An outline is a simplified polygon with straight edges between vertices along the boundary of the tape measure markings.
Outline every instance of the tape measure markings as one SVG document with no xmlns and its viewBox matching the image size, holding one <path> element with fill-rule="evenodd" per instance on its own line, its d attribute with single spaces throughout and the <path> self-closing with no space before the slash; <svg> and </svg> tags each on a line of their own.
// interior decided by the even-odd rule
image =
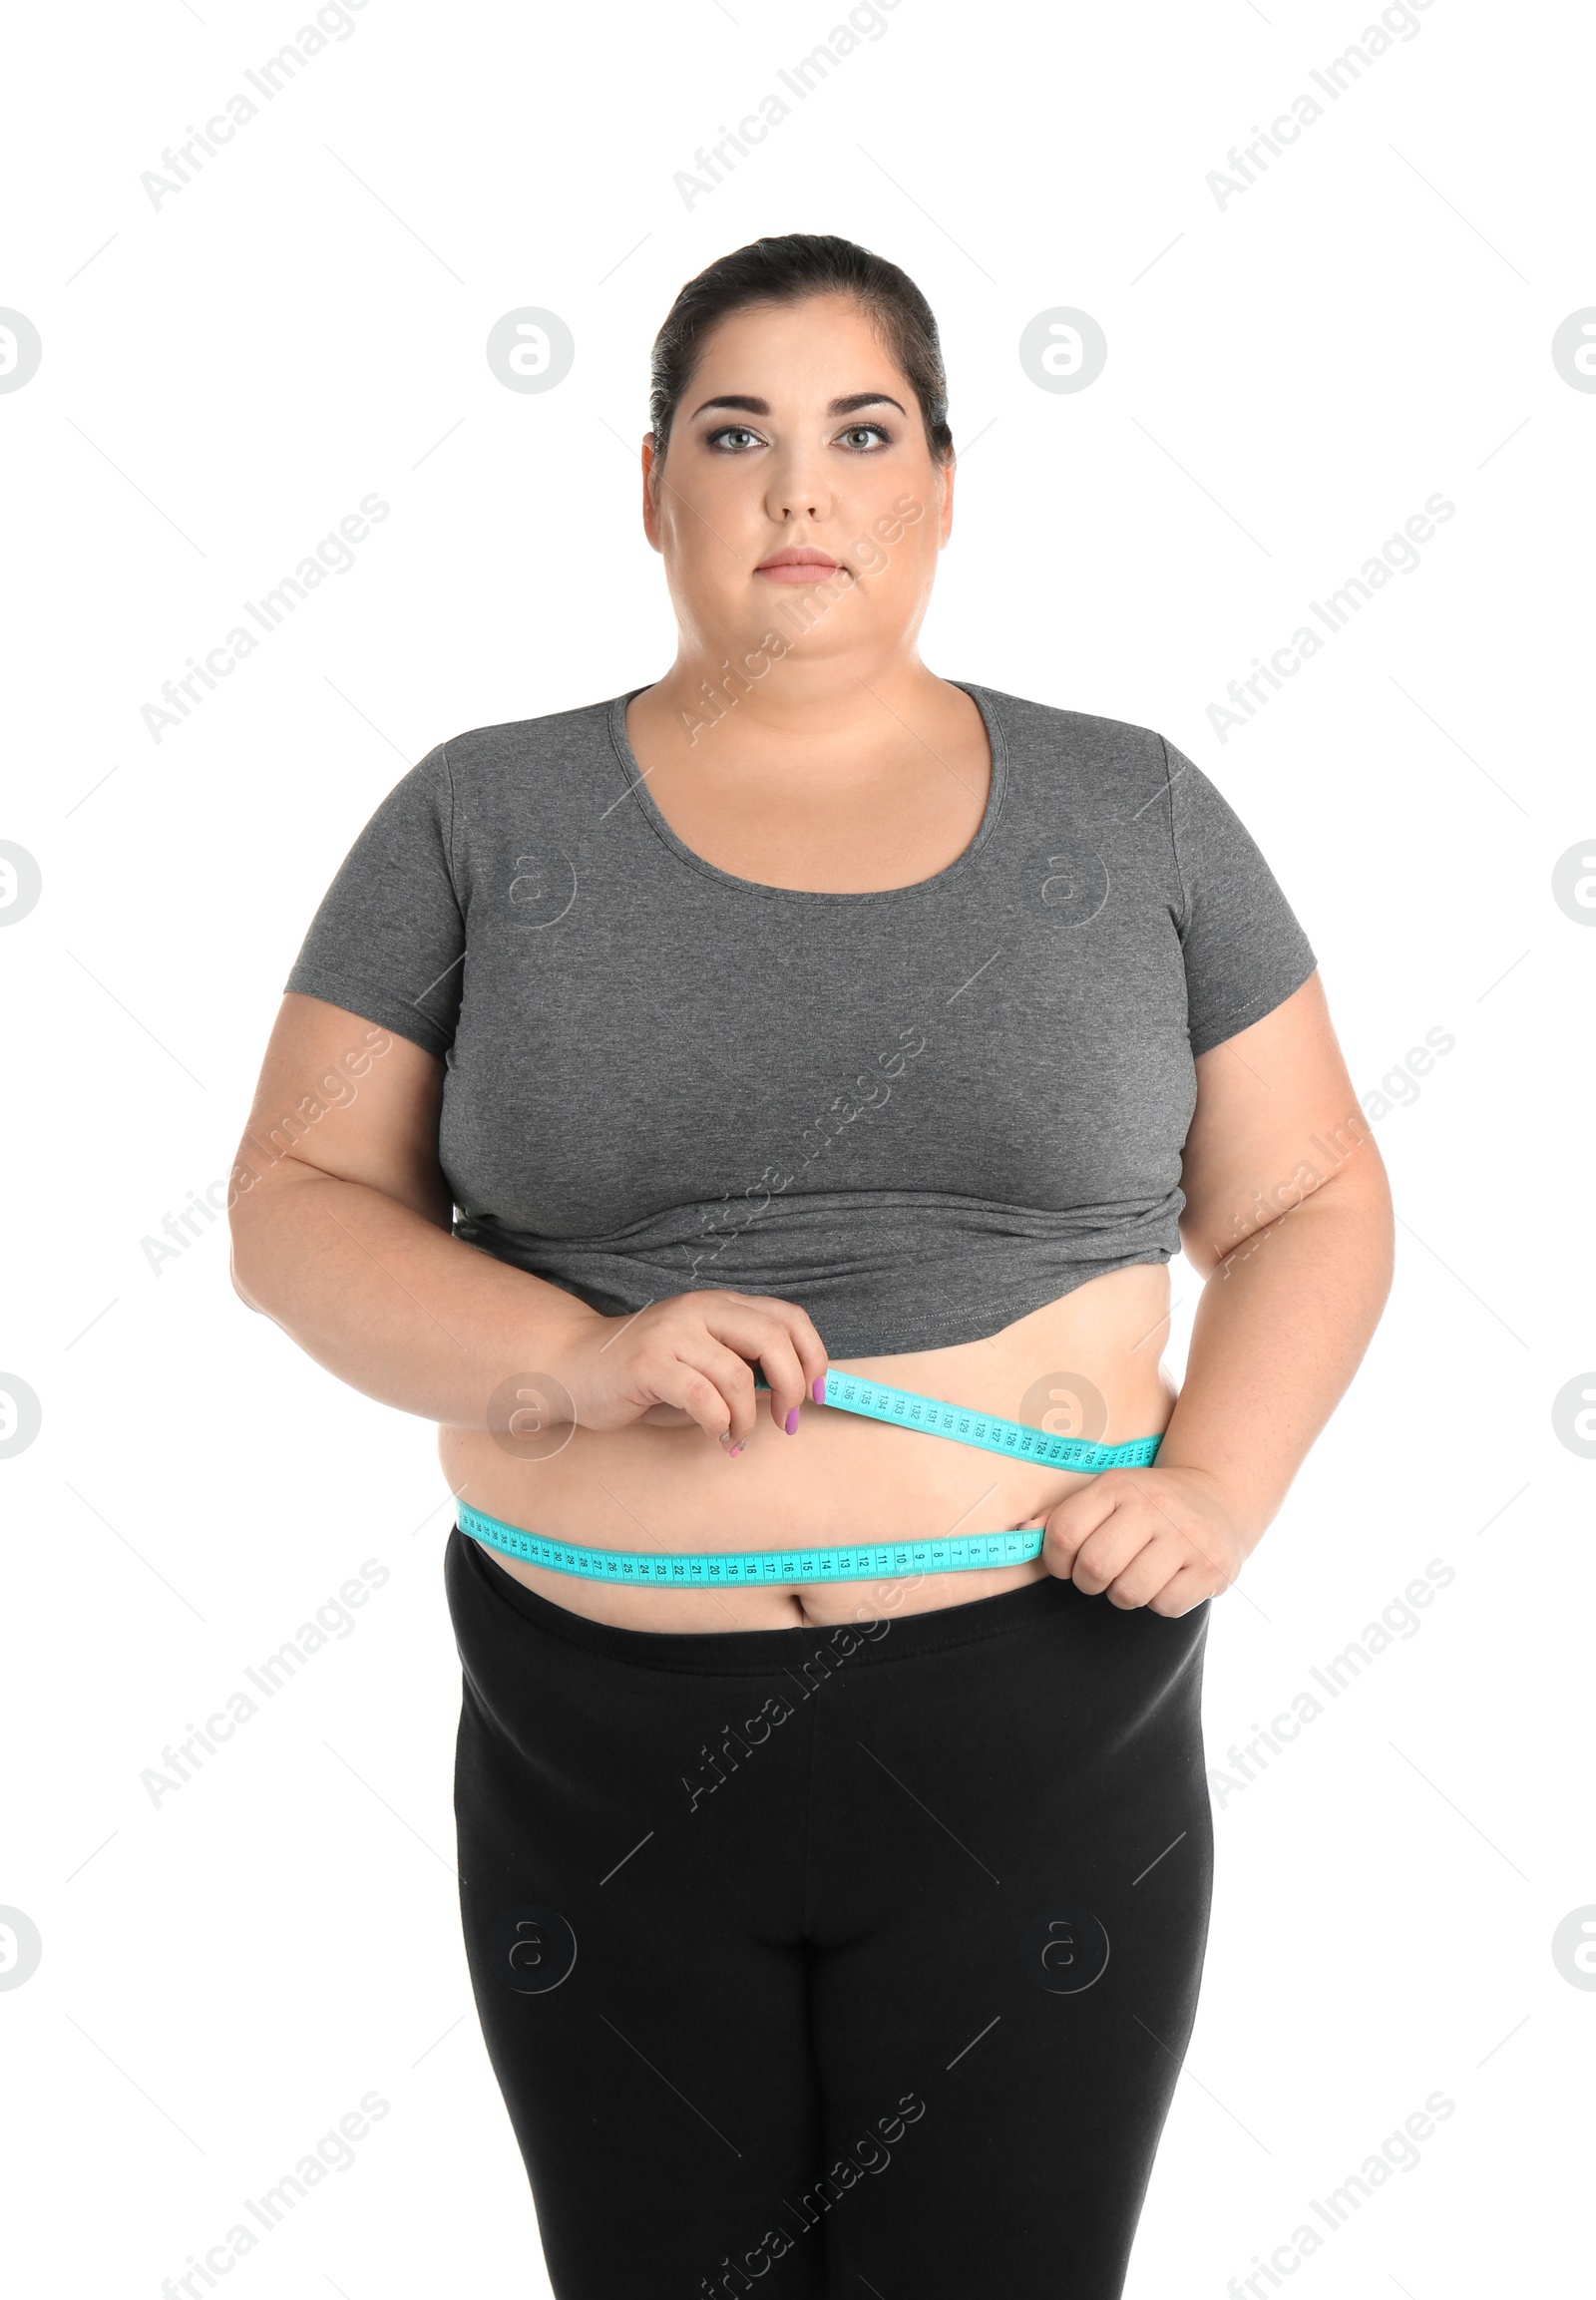
<svg viewBox="0 0 1596 2300">
<path fill-rule="evenodd" d="M 626 1585 L 720 1587 L 897 1578 L 917 1573 L 987 1569 L 1030 1561 L 1041 1554 L 1044 1528 L 899 1542 L 738 1552 L 661 1555 L 588 1547 L 528 1532 L 459 1501 L 456 1520 L 463 1532 L 505 1554 L 559 1573 Z M 845 1411 L 950 1438 L 973 1447 L 1055 1467 L 1095 1473 L 1115 1467 L 1151 1465 L 1160 1445 L 1158 1434 L 1113 1445 L 1060 1436 L 976 1409 L 960 1407 L 863 1377 L 827 1370 L 824 1402 Z"/>
<path fill-rule="evenodd" d="M 1059 1435 L 978 1409 L 959 1407 L 877 1381 L 829 1369 L 825 1377 L 825 1403 L 867 1417 L 911 1426 L 976 1447 L 1050 1466 L 1097 1473 L 1113 1467 L 1151 1465 L 1161 1440 L 1157 1435 L 1111 1445 Z"/>
<path fill-rule="evenodd" d="M 914 1574 L 986 1569 L 1026 1562 L 1041 1554 L 1044 1528 L 895 1542 L 827 1547 L 789 1547 L 764 1551 L 662 1555 L 593 1548 L 527 1532 L 461 1502 L 456 1505 L 460 1529 L 491 1548 L 549 1570 L 629 1586 L 723 1587 L 897 1578 Z"/>
</svg>

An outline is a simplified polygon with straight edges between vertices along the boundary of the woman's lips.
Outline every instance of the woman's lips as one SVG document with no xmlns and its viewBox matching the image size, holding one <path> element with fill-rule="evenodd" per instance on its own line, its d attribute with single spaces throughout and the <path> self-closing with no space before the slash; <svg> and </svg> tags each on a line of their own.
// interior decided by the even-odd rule
<svg viewBox="0 0 1596 2300">
<path fill-rule="evenodd" d="M 813 583 L 824 580 L 839 572 L 839 564 L 829 559 L 810 559 L 796 560 L 778 557 L 755 568 L 756 575 L 783 583 Z"/>
</svg>

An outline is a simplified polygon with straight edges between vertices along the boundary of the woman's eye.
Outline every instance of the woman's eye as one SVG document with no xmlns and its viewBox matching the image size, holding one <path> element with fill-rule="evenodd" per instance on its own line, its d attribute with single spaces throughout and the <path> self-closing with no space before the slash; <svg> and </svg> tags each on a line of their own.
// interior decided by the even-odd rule
<svg viewBox="0 0 1596 2300">
<path fill-rule="evenodd" d="M 739 452 L 748 446 L 758 444 L 757 436 L 746 427 L 725 427 L 710 434 L 707 443 L 713 448 L 730 442 L 734 452 Z"/>
<path fill-rule="evenodd" d="M 852 427 L 842 435 L 844 442 L 864 452 L 873 452 L 870 443 L 874 441 L 884 445 L 890 444 L 890 436 L 882 426 L 872 424 Z"/>
</svg>

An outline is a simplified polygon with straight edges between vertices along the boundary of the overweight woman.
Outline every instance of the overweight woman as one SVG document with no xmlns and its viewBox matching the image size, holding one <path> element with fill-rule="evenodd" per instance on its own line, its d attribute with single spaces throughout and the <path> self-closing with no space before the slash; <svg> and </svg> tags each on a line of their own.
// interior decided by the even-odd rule
<svg viewBox="0 0 1596 2300">
<path fill-rule="evenodd" d="M 463 1930 L 483 2032 L 525 2161 L 558 2300 L 712 2294 L 1114 2300 L 1195 2013 L 1213 1876 L 1199 1697 L 1210 1602 L 1232 1585 L 1361 1359 L 1390 1284 L 1391 1214 L 1305 934 L 1254 841 L 1210 781 L 1159 732 L 938 676 L 916 645 L 954 511 L 954 450 L 935 320 L 902 270 L 844 239 L 791 234 L 737 249 L 682 288 L 655 342 L 641 510 L 679 624 L 676 659 L 655 682 L 587 706 L 454 735 L 398 780 L 337 870 L 291 971 L 233 1177 L 234 1285 L 323 1366 L 367 1395 L 435 1422 L 456 1512 L 444 1573 L 464 1677 L 455 1788 Z M 1179 1394 L 1161 1364 L 1177 1249 L 1202 1285 Z M 1057 532 L 1042 526 L 997 581 L 1042 581 Z"/>
</svg>

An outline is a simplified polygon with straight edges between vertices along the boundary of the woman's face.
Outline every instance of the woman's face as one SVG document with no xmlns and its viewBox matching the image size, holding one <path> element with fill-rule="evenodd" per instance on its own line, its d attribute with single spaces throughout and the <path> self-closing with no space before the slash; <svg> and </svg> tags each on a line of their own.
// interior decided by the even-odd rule
<svg viewBox="0 0 1596 2300">
<path fill-rule="evenodd" d="M 928 605 L 938 556 L 952 526 L 953 472 L 933 460 L 918 400 L 864 308 L 849 294 L 826 294 L 791 303 L 750 305 L 731 314 L 713 331 L 673 418 L 662 463 L 644 442 L 644 526 L 662 558 L 685 653 L 759 670 L 787 654 L 815 664 L 846 657 L 879 664 L 912 644 Z"/>
</svg>

